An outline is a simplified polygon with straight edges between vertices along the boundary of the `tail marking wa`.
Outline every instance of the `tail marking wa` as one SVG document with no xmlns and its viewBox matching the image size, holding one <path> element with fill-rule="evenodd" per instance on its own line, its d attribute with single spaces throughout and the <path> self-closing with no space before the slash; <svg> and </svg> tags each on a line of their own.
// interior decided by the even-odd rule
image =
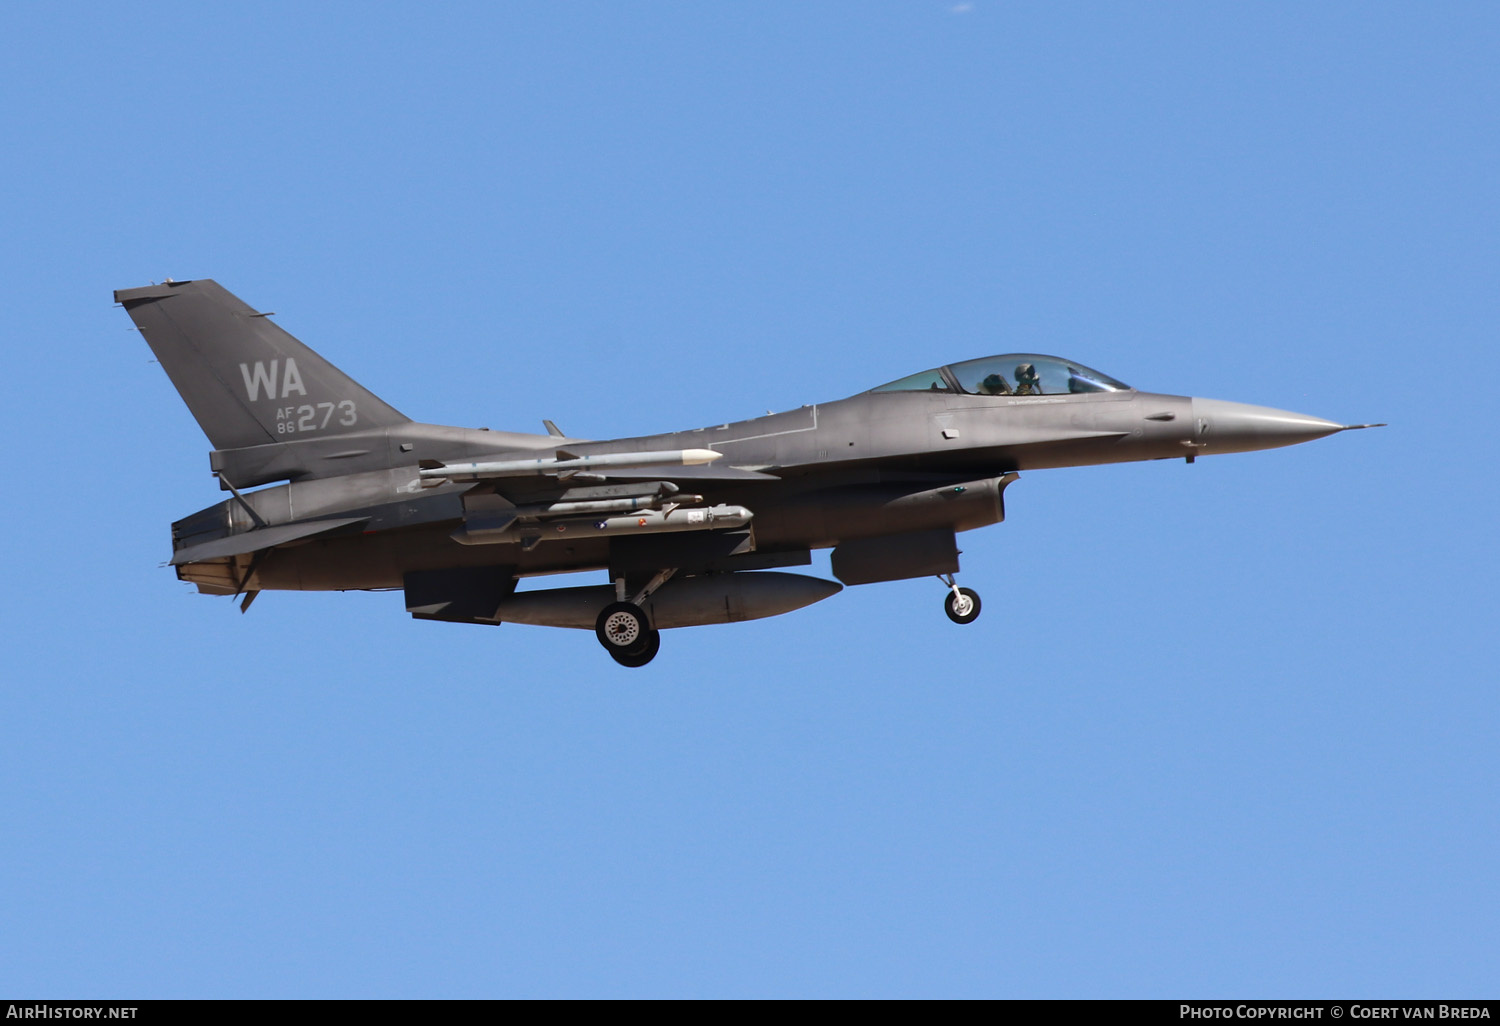
<svg viewBox="0 0 1500 1026">
<path fill-rule="evenodd" d="M 307 393 L 294 358 L 288 357 L 285 361 L 283 373 L 280 378 L 280 393 L 277 392 L 279 359 L 270 360 L 268 369 L 264 361 L 255 361 L 252 371 L 248 363 L 239 364 L 247 395 L 250 401 L 256 401 L 262 388 L 266 389 L 266 397 L 271 399 L 286 398 L 295 393 L 304 397 Z"/>
</svg>

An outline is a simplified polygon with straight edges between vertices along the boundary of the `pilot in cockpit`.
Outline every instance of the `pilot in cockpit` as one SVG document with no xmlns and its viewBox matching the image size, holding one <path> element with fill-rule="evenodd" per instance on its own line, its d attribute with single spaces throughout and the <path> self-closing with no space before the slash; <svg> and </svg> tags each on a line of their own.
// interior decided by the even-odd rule
<svg viewBox="0 0 1500 1026">
<path fill-rule="evenodd" d="M 1015 370 L 1016 386 L 1014 394 L 1021 396 L 1043 394 L 1036 369 L 1032 363 L 1025 363 L 1017 366 Z"/>
</svg>

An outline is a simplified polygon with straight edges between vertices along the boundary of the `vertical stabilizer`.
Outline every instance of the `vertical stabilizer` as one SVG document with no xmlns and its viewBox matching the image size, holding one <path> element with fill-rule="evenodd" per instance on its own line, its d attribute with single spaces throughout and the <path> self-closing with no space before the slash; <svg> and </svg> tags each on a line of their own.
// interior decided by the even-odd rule
<svg viewBox="0 0 1500 1026">
<path fill-rule="evenodd" d="M 205 279 L 115 291 L 115 299 L 125 307 L 215 449 L 222 450 L 312 439 L 409 423 L 407 418 L 348 377 L 321 356 L 213 281 Z"/>
</svg>

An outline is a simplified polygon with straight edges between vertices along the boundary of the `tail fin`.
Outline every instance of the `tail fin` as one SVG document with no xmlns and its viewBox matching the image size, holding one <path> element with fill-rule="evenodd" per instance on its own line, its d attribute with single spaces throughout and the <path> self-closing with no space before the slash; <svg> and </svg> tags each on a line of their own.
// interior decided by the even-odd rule
<svg viewBox="0 0 1500 1026">
<path fill-rule="evenodd" d="M 331 436 L 409 423 L 408 419 L 348 377 L 322 357 L 210 279 L 115 291 L 115 300 L 125 307 L 215 449 L 223 450 Z"/>
</svg>

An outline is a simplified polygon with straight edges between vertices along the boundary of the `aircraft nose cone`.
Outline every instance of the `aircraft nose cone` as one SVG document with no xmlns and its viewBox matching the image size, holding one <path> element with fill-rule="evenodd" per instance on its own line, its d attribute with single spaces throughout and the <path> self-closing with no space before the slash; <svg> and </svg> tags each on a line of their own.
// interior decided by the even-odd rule
<svg viewBox="0 0 1500 1026">
<path fill-rule="evenodd" d="M 1344 425 L 1314 416 L 1271 408 L 1219 400 L 1194 398 L 1192 402 L 1195 425 L 1194 447 L 1205 453 L 1244 452 L 1290 445 L 1312 440 L 1343 430 Z"/>
</svg>

